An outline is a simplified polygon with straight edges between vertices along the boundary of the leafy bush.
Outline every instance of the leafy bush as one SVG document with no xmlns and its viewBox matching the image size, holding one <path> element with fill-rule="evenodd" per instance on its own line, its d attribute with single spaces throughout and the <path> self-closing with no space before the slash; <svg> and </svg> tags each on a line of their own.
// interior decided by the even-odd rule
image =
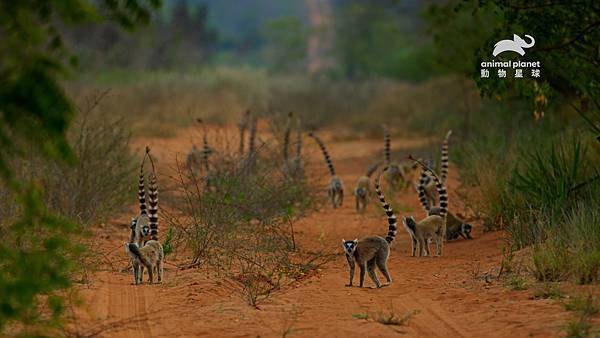
<svg viewBox="0 0 600 338">
<path fill-rule="evenodd" d="M 13 167 L 17 169 L 19 178 L 36 180 L 42 189 L 43 202 L 49 210 L 78 224 L 86 225 L 92 222 L 101 222 L 125 206 L 125 201 L 135 189 L 135 162 L 129 149 L 130 133 L 122 119 L 106 117 L 103 110 L 95 109 L 101 98 L 101 95 L 88 102 L 95 102 L 84 109 L 80 109 L 80 114 L 75 120 L 68 132 L 68 139 L 78 160 L 76 165 L 72 166 L 60 161 L 44 159 L 34 152 L 30 152 L 25 159 L 14 161 Z M 14 202 L 14 196 L 4 189 L 4 193 L 0 194 L 0 203 L 7 206 L 0 211 L 0 216 L 5 223 L 18 216 L 20 210 Z"/>
<path fill-rule="evenodd" d="M 191 267 L 205 264 L 219 274 L 231 280 L 244 299 L 253 306 L 284 283 L 300 278 L 327 258 L 319 252 L 310 254 L 304 253 L 296 244 L 292 221 L 299 213 L 312 208 L 315 190 L 308 181 L 287 179 L 280 170 L 279 152 L 263 147 L 253 156 L 240 156 L 236 153 L 231 154 L 215 152 L 211 155 L 209 172 L 203 172 L 198 176 L 188 168 L 179 167 L 178 190 L 172 198 L 178 209 L 171 222 L 178 238 L 192 251 L 193 257 L 187 266 Z"/>
</svg>

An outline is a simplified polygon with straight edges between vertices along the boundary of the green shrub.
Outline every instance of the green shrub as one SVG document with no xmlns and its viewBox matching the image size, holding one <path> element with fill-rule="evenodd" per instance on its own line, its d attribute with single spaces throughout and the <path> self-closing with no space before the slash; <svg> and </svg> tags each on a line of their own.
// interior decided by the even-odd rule
<svg viewBox="0 0 600 338">
<path fill-rule="evenodd" d="M 318 251 L 309 253 L 302 251 L 295 241 L 293 222 L 300 213 L 313 207 L 316 189 L 306 179 L 293 179 L 285 177 L 280 170 L 281 163 L 279 152 L 264 146 L 254 156 L 248 157 L 218 149 L 211 155 L 209 172 L 196 176 L 190 169 L 180 167 L 177 193 L 172 197 L 178 216 L 170 218 L 177 235 L 194 255 L 188 266 L 196 266 L 201 263 L 233 282 L 243 299 L 253 306 L 284 284 L 301 277 L 328 258 Z M 207 187 L 207 177 L 210 183 Z"/>
<path fill-rule="evenodd" d="M 95 104 L 81 110 L 68 132 L 68 139 L 78 160 L 77 164 L 72 166 L 63 162 L 41 158 L 36 152 L 30 152 L 25 159 L 14 161 L 13 166 L 18 170 L 18 178 L 35 180 L 42 187 L 44 203 L 49 210 L 65 218 L 82 225 L 102 222 L 124 208 L 136 187 L 135 174 L 135 162 L 129 149 L 130 133 L 122 119 L 107 117 L 105 111 L 97 108 Z M 19 212 L 12 195 L 6 189 L 0 189 L 5 192 L 0 194 L 0 204 L 8 206 L 0 211 L 1 222 L 6 222 L 18 216 Z M 101 97 L 88 99 L 88 101 L 95 101 Z"/>
<path fill-rule="evenodd" d="M 533 246 L 533 261 L 535 269 L 534 273 L 537 279 L 541 281 L 548 282 L 560 281 L 564 279 L 569 275 L 571 266 L 570 257 L 567 246 L 562 243 L 556 243 L 557 240 L 550 237 L 545 243 L 539 244 Z"/>
<path fill-rule="evenodd" d="M 507 284 L 507 286 L 511 289 L 517 291 L 523 290 L 527 289 L 527 283 L 525 278 L 521 276 L 517 275 L 513 275 L 508 279 Z"/>
</svg>

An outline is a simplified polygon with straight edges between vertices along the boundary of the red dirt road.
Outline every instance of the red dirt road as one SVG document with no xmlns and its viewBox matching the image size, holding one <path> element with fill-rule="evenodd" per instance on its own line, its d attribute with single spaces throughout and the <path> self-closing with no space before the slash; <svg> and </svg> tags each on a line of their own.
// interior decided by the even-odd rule
<svg viewBox="0 0 600 338">
<path fill-rule="evenodd" d="M 242 337 L 294 335 L 299 337 L 342 336 L 378 337 L 400 335 L 407 337 L 538 337 L 561 336 L 563 327 L 571 317 L 553 300 L 532 300 L 533 290 L 512 291 L 495 279 L 486 281 L 482 276 L 496 273 L 501 261 L 502 232 L 483 233 L 477 221 L 473 241 L 459 240 L 446 244 L 443 257 L 410 258 L 410 240 L 400 224 L 388 264 L 394 282 L 391 286 L 379 289 L 347 287 L 348 269 L 340 241 L 375 234 L 385 235 L 387 224 L 373 198 L 366 215 L 356 215 L 351 192 L 356 180 L 366 169 L 373 154 L 380 152 L 381 143 L 376 140 L 331 141 L 324 137 L 337 169 L 345 183 L 347 196 L 343 207 L 335 211 L 327 206 L 294 224 L 300 246 L 324 245 L 328 251 L 340 253 L 335 259 L 326 264 L 315 274 L 277 292 L 261 302 L 258 309 L 248 306 L 226 281 L 215 279 L 204 268 L 179 270 L 172 264 L 166 264 L 164 284 L 131 286 L 132 274 L 120 271 L 128 264 L 122 244 L 127 240 L 128 232 L 124 225 L 128 215 L 98 229 L 96 245 L 103 254 L 100 270 L 92 274 L 90 283 L 79 288 L 85 305 L 75 311 L 71 329 L 83 336 L 118 337 L 176 337 L 219 336 Z M 138 147 L 149 142 L 163 166 L 175 163 L 175 153 L 181 159 L 190 146 L 191 133 L 188 129 L 175 138 L 137 141 Z M 390 326 L 359 318 L 361 314 L 389 313 L 391 308 L 399 317 L 416 310 L 407 326 Z M 419 218 L 424 217 L 415 193 L 409 189 L 395 197 L 395 203 Z M 304 147 L 311 158 L 315 172 L 327 174 L 316 144 L 307 138 Z M 462 210 L 463 205 L 453 191 L 459 186 L 456 169 L 451 167 L 449 183 L 451 210 Z M 424 142 L 412 140 L 394 140 L 394 147 L 419 147 Z M 408 213 L 395 211 L 399 218 Z M 366 286 L 373 286 L 367 275 Z"/>
</svg>

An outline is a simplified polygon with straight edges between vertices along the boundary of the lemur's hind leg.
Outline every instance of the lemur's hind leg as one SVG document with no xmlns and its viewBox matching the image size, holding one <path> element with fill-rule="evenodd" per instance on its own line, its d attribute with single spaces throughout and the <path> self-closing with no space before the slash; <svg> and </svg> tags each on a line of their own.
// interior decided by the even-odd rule
<svg viewBox="0 0 600 338">
<path fill-rule="evenodd" d="M 374 269 L 376 261 L 376 259 L 374 258 L 367 262 L 367 267 L 368 273 L 370 277 L 375 284 L 377 288 L 381 288 L 381 284 L 377 277 L 377 276 Z"/>
<path fill-rule="evenodd" d="M 139 284 L 139 280 L 138 276 L 140 275 L 140 268 L 138 264 L 134 263 L 133 264 L 133 269 L 134 283 L 135 285 Z"/>
<path fill-rule="evenodd" d="M 157 283 L 161 283 L 162 282 L 163 270 L 163 259 L 159 260 L 156 267 L 157 271 Z"/>
<path fill-rule="evenodd" d="M 379 269 L 382 273 L 386 279 L 388 285 L 392 283 L 392 280 L 388 271 L 386 262 L 387 260 L 387 256 L 377 257 L 376 263 Z"/>
<path fill-rule="evenodd" d="M 146 267 L 148 271 L 148 280 L 149 284 L 152 284 L 154 280 L 154 267 L 151 265 L 147 265 Z"/>
</svg>

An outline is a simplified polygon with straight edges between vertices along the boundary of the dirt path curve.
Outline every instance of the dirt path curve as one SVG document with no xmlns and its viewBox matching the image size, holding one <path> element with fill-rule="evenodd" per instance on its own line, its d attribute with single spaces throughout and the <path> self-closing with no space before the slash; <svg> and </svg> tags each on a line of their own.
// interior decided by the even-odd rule
<svg viewBox="0 0 600 338">
<path fill-rule="evenodd" d="M 92 275 L 90 283 L 80 289 L 85 305 L 75 311 L 74 330 L 84 336 L 115 337 L 168 337 L 229 336 L 233 337 L 280 336 L 384 337 L 398 335 L 409 337 L 544 337 L 561 335 L 561 328 L 569 317 L 554 301 L 532 300 L 532 290 L 512 291 L 496 282 L 487 282 L 481 276 L 497 268 L 501 262 L 502 233 L 482 233 L 476 222 L 475 240 L 448 242 L 442 258 L 410 258 L 410 240 L 401 226 L 388 263 L 394 281 L 391 286 L 379 289 L 347 288 L 348 269 L 339 240 L 385 233 L 387 224 L 374 199 L 365 215 L 356 215 L 351 192 L 356 178 L 364 172 L 374 154 L 380 152 L 381 142 L 374 140 L 333 141 L 323 134 L 334 162 L 345 183 L 347 196 L 343 208 L 334 211 L 328 206 L 300 220 L 295 226 L 300 245 L 314 243 L 317 238 L 329 248 L 340 253 L 335 260 L 322 267 L 318 273 L 278 292 L 262 302 L 257 310 L 249 306 L 225 282 L 215 279 L 202 268 L 179 271 L 171 264 L 166 264 L 166 282 L 161 285 L 131 286 L 132 276 L 120 270 L 128 264 L 122 245 L 127 237 L 127 215 L 97 230 L 98 244 L 105 257 L 100 270 Z M 175 139 L 141 139 L 136 141 L 137 148 L 149 143 L 163 167 L 174 164 L 176 152 L 181 160 L 197 135 L 195 130 L 184 130 Z M 417 218 L 424 217 L 415 194 L 408 190 L 395 198 L 397 217 L 412 213 Z M 365 314 L 392 313 L 400 317 L 414 311 L 408 326 L 391 326 L 360 318 Z M 317 171 L 326 179 L 326 170 L 317 147 L 307 139 L 304 146 Z M 449 186 L 451 208 L 462 210 L 463 206 L 454 191 L 458 186 L 456 169 L 451 167 Z M 425 145 L 423 140 L 394 140 L 394 148 L 417 148 Z"/>
</svg>

